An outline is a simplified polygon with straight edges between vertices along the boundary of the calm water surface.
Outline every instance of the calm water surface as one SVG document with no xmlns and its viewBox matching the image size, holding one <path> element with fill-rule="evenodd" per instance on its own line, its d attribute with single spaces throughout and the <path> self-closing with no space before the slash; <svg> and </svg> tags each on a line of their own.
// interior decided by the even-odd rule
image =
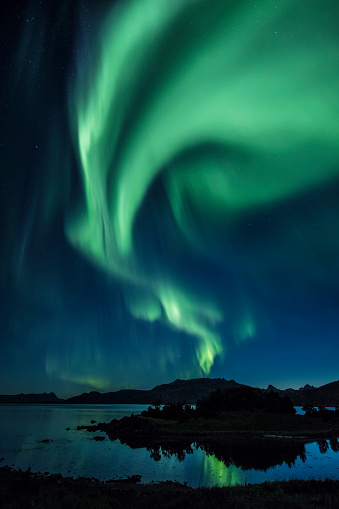
<svg viewBox="0 0 339 509">
<path fill-rule="evenodd" d="M 80 476 L 93 477 L 105 480 L 138 474 L 142 476 L 141 482 L 173 480 L 193 486 L 227 485 L 262 482 L 268 480 L 295 479 L 322 479 L 327 477 L 339 479 L 339 462 L 338 443 L 325 441 L 303 445 L 298 442 L 292 442 L 288 447 L 280 441 L 231 441 L 221 448 L 216 444 L 193 444 L 187 442 L 181 445 L 161 444 L 157 447 L 148 449 L 139 443 L 122 444 L 119 440 L 111 441 L 101 431 L 94 434 L 105 436 L 105 441 L 95 441 L 92 434 L 86 431 L 76 431 L 77 425 L 88 425 L 92 419 L 98 422 L 105 422 L 133 413 L 140 413 L 148 405 L 7 405 L 1 404 L 0 412 L 0 465 L 7 465 L 39 472 L 60 473 L 65 476 Z M 46 439 L 50 439 L 49 443 L 42 443 Z"/>
</svg>

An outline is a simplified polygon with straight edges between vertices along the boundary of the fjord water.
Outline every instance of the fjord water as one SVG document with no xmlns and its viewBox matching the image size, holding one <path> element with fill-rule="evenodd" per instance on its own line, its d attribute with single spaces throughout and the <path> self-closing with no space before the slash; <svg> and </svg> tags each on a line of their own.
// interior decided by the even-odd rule
<svg viewBox="0 0 339 509">
<path fill-rule="evenodd" d="M 4 405 L 0 406 L 0 466 L 6 465 L 24 469 L 30 468 L 34 472 L 60 473 L 65 476 L 80 476 L 93 477 L 105 480 L 123 478 L 133 475 L 141 475 L 141 482 L 173 480 L 195 487 L 199 486 L 228 485 L 262 482 L 266 480 L 339 478 L 339 456 L 336 445 L 327 441 L 315 442 L 304 445 L 299 443 L 290 444 L 290 453 L 274 451 L 274 443 L 279 446 L 279 442 L 249 441 L 228 442 L 227 453 L 214 444 L 194 444 L 186 441 L 184 446 L 171 445 L 154 448 L 143 446 L 139 443 L 123 444 L 118 440 L 110 441 L 104 433 L 98 432 L 94 435 L 86 431 L 77 431 L 77 425 L 89 425 L 90 421 L 105 422 L 134 413 L 138 415 L 147 405 Z M 94 441 L 93 436 L 104 435 L 105 441 Z M 233 456 L 234 462 L 230 461 Z"/>
</svg>

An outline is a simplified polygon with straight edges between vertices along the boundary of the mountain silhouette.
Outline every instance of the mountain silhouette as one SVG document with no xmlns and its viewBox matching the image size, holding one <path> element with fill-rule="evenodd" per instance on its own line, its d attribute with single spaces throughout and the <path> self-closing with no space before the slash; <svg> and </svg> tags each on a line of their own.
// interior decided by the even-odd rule
<svg viewBox="0 0 339 509">
<path fill-rule="evenodd" d="M 157 386 L 150 390 L 144 390 L 128 389 L 104 393 L 93 391 L 66 399 L 58 398 L 54 393 L 6 395 L 0 395 L 0 403 L 31 403 L 35 404 L 46 403 L 91 404 L 152 404 L 157 401 L 161 404 L 165 404 L 173 402 L 184 401 L 189 404 L 194 404 L 199 400 L 219 388 L 224 389 L 237 386 L 245 386 L 233 380 L 202 378 L 183 380 L 178 379 L 170 383 Z M 291 389 L 282 390 L 270 385 L 265 389 L 260 390 L 278 392 L 281 396 L 288 395 L 295 406 L 309 405 L 314 406 L 339 406 L 339 381 L 335 381 L 316 388 L 308 384 L 298 389 Z"/>
</svg>

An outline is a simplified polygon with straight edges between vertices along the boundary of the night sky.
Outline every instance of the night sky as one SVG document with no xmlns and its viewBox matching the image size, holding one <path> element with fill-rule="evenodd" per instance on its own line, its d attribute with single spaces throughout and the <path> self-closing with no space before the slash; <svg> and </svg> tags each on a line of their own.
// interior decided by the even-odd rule
<svg viewBox="0 0 339 509">
<path fill-rule="evenodd" d="M 0 394 L 51 391 L 65 397 L 91 390 L 109 391 L 124 388 L 148 388 L 180 378 L 221 377 L 256 386 L 299 387 L 307 383 L 318 386 L 339 379 L 339 3 L 335 0 L 227 0 L 35 1 L 10 3 L 1 9 L 0 212 Z"/>
</svg>

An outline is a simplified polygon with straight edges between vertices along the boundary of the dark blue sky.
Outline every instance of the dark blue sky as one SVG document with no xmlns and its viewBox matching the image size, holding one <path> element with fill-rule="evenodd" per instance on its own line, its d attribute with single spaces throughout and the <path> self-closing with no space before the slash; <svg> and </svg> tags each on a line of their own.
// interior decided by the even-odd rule
<svg viewBox="0 0 339 509">
<path fill-rule="evenodd" d="M 307 383 L 318 386 L 338 379 L 339 295 L 339 121 L 339 67 L 338 4 L 328 0 L 317 4 L 301 1 L 274 2 L 183 0 L 152 0 L 105 2 L 62 2 L 9 3 L 1 15 L 0 320 L 0 393 L 55 391 L 61 397 L 89 390 L 109 391 L 124 388 L 147 388 L 179 378 L 221 377 L 256 386 L 299 387 Z"/>
</svg>

